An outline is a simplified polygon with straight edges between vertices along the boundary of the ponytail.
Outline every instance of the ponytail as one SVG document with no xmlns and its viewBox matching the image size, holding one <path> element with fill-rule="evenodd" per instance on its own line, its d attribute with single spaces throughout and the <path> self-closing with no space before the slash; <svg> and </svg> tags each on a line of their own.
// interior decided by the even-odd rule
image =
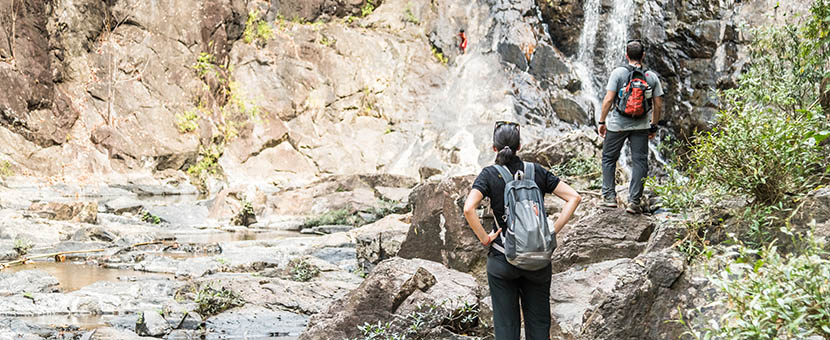
<svg viewBox="0 0 830 340">
<path fill-rule="evenodd" d="M 504 165 L 518 160 L 516 153 L 519 149 L 520 145 L 520 134 L 519 125 L 515 123 L 511 123 L 497 122 L 493 138 L 493 146 L 498 152 L 495 163 L 499 165 Z"/>
<path fill-rule="evenodd" d="M 505 165 L 509 163 L 516 157 L 515 153 L 511 148 L 510 146 L 503 146 L 505 147 L 500 150 L 499 150 L 496 158 L 495 163 L 499 165 Z"/>
</svg>

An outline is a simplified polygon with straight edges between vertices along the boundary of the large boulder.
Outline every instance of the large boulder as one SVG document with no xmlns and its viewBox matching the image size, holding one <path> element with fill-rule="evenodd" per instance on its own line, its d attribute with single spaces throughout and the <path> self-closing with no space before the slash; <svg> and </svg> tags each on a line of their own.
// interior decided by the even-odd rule
<svg viewBox="0 0 830 340">
<path fill-rule="evenodd" d="M 656 315 L 651 313 L 652 305 L 661 299 L 672 298 L 681 292 L 673 291 L 672 287 L 684 271 L 684 259 L 681 254 L 670 252 L 653 253 L 632 259 L 623 258 L 591 264 L 584 268 L 575 268 L 553 275 L 551 287 L 551 304 L 552 320 L 551 337 L 555 339 L 662 339 L 677 338 L 682 332 L 679 326 L 665 323 L 665 315 Z"/>
<path fill-rule="evenodd" d="M 307 329 L 300 339 L 306 340 L 342 339 L 355 337 L 360 335 L 357 327 L 366 323 L 377 324 L 379 321 L 383 323 L 394 320 L 396 315 L 405 315 L 418 310 L 422 306 L 434 306 L 438 309 L 451 311 L 466 305 L 480 305 L 481 289 L 472 276 L 449 269 L 439 263 L 418 259 L 408 259 L 394 258 L 380 263 L 358 288 L 333 303 L 326 312 L 312 316 Z"/>
<path fill-rule="evenodd" d="M 411 214 L 404 215 L 394 214 L 389 215 L 378 221 L 352 230 L 349 233 L 350 238 L 354 241 L 356 247 L 358 262 L 365 267 L 369 267 L 389 258 L 397 256 L 402 244 L 405 240 L 410 226 Z"/>
<path fill-rule="evenodd" d="M 590 215 L 583 218 L 575 224 L 569 227 L 571 229 L 559 240 L 559 246 L 553 254 L 553 266 L 554 272 L 560 272 L 576 265 L 582 265 L 622 258 L 633 258 L 640 254 L 646 247 L 656 225 L 650 218 L 642 215 L 632 215 L 627 213 L 622 209 L 597 209 Z"/>
<path fill-rule="evenodd" d="M 384 203 L 400 203 L 389 200 L 402 197 L 393 188 L 407 190 L 416 184 L 415 179 L 409 177 L 386 174 L 366 175 L 330 176 L 301 187 L 287 188 L 278 192 L 268 195 L 265 208 L 265 215 L 298 215 L 321 214 L 337 210 L 345 210 L 351 214 L 361 211 L 369 211 Z"/>
<path fill-rule="evenodd" d="M 442 263 L 453 269 L 465 272 L 482 271 L 486 263 L 487 248 L 483 247 L 467 223 L 463 213 L 463 208 L 465 200 L 472 187 L 474 176 L 460 176 L 437 181 L 432 181 L 421 184 L 414 189 L 410 199 L 413 206 L 412 223 L 405 240 L 401 245 L 398 256 L 405 258 L 420 258 Z"/>
</svg>

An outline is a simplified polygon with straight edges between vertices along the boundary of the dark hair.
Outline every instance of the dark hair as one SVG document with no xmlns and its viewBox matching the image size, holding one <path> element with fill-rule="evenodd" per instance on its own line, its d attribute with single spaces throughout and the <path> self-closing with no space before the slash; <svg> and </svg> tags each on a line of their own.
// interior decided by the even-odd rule
<svg viewBox="0 0 830 340">
<path fill-rule="evenodd" d="M 626 56 L 633 61 L 642 61 L 644 54 L 644 47 L 643 43 L 639 40 L 632 40 L 627 43 L 626 48 Z"/>
<path fill-rule="evenodd" d="M 496 149 L 498 153 L 496 158 L 495 163 L 501 165 L 505 165 L 517 158 L 516 153 L 518 151 L 520 144 L 520 134 L 519 125 L 514 123 L 499 124 L 500 122 L 496 124 L 493 139 L 493 145 Z"/>
</svg>

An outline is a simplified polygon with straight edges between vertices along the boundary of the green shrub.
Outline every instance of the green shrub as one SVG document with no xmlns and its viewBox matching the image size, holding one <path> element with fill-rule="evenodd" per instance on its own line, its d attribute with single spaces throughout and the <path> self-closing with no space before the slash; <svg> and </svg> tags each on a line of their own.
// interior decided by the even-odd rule
<svg viewBox="0 0 830 340">
<path fill-rule="evenodd" d="M 14 175 L 14 171 L 12 170 L 12 166 L 10 162 L 6 160 L 2 161 L 0 161 L 0 178 L 13 176 Z"/>
<path fill-rule="evenodd" d="M 310 219 L 305 222 L 304 227 L 312 227 L 324 225 L 355 225 L 359 223 L 360 218 L 349 211 L 345 209 L 339 209 L 335 210 L 330 210 Z"/>
<path fill-rule="evenodd" d="M 309 263 L 304 259 L 297 258 L 290 261 L 288 267 L 291 277 L 292 281 L 305 282 L 309 281 L 319 275 L 320 271 L 319 267 Z"/>
<path fill-rule="evenodd" d="M 267 41 L 273 37 L 273 32 L 272 27 L 268 23 L 261 19 L 260 14 L 258 10 L 254 10 L 248 14 L 248 17 L 245 24 L 245 28 L 243 32 L 243 41 L 248 44 L 255 43 L 260 46 L 264 45 Z"/>
<path fill-rule="evenodd" d="M 690 330 L 689 334 L 699 339 L 804 339 L 812 335 L 818 335 L 824 338 L 830 338 L 830 286 L 827 281 L 830 276 L 830 263 L 827 259 L 830 254 L 824 250 L 823 245 L 808 236 L 799 254 L 781 255 L 774 244 L 759 250 L 736 245 L 720 258 L 722 268 L 712 273 L 709 278 L 720 291 L 716 304 L 724 308 L 724 312 L 718 320 L 709 320 L 709 328 L 701 331 Z"/>
<path fill-rule="evenodd" d="M 23 238 L 16 238 L 14 241 L 13 249 L 19 256 L 23 256 L 27 255 L 34 245 L 30 240 Z"/>
<path fill-rule="evenodd" d="M 433 45 L 432 49 L 432 53 L 436 60 L 441 63 L 445 65 L 449 63 L 449 58 L 445 56 L 444 55 L 444 54 L 435 47 Z"/>
<path fill-rule="evenodd" d="M 817 143 L 814 128 L 825 124 L 818 113 L 813 111 L 802 113 L 792 114 L 757 105 L 743 104 L 721 112 L 712 131 L 699 137 L 693 148 L 693 168 L 698 174 L 698 180 L 732 194 L 745 195 L 760 204 L 772 204 L 783 201 L 788 195 L 806 193 L 815 187 L 826 171 L 823 150 Z"/>
<path fill-rule="evenodd" d="M 365 17 L 371 14 L 376 9 L 376 5 L 375 0 L 367 0 L 363 7 L 361 9 L 361 13 L 362 17 Z"/>
<path fill-rule="evenodd" d="M 417 25 L 420 24 L 420 20 L 414 13 L 412 9 L 413 4 L 410 1 L 405 8 L 404 17 L 403 21 Z"/>
<path fill-rule="evenodd" d="M 144 222 L 152 224 L 160 224 L 161 222 L 161 218 L 149 212 L 146 211 L 141 214 L 141 220 Z"/>
<path fill-rule="evenodd" d="M 195 301 L 197 308 L 195 311 L 205 319 L 211 316 L 219 314 L 229 309 L 245 305 L 245 301 L 234 292 L 221 286 L 219 289 L 213 288 L 212 284 L 205 284 L 198 292 Z"/>
<path fill-rule="evenodd" d="M 187 111 L 183 114 L 176 114 L 175 118 L 176 120 L 176 125 L 180 133 L 187 133 L 195 131 L 198 127 L 198 114 L 196 109 L 192 109 Z"/>
<path fill-rule="evenodd" d="M 700 239 L 701 228 L 725 227 L 751 246 L 760 247 L 777 237 L 775 226 L 784 224 L 801 196 L 827 183 L 830 160 L 830 148 L 821 145 L 830 135 L 830 125 L 819 104 L 819 83 L 830 74 L 830 42 L 827 15 L 830 11 L 830 1 L 816 0 L 811 11 L 813 15 L 800 25 L 767 26 L 752 30 L 753 41 L 749 49 L 751 63 L 746 67 L 735 88 L 720 94 L 722 106 L 711 131 L 698 134 L 691 142 L 688 156 L 689 164 L 684 175 L 671 166 L 667 169 L 669 177 L 659 182 L 652 180 L 654 190 L 662 196 L 664 206 L 690 220 L 697 220 L 709 214 L 722 198 L 745 199 L 749 206 L 728 208 L 733 218 L 715 223 L 688 223 L 690 232 L 699 236 L 684 235 L 685 240 Z"/>
<path fill-rule="evenodd" d="M 445 301 L 439 304 L 421 305 L 417 307 L 415 311 L 403 316 L 395 316 L 394 320 L 377 321 L 373 323 L 366 322 L 358 328 L 362 336 L 351 340 L 368 340 L 372 339 L 383 340 L 430 339 L 429 332 L 436 328 L 441 327 L 455 334 L 462 334 L 477 340 L 476 335 L 481 335 L 486 327 L 479 318 L 480 310 L 478 304 L 465 301 L 458 303 L 458 307 L 452 309 L 442 308 L 450 301 Z"/>
<path fill-rule="evenodd" d="M 192 65 L 193 69 L 197 71 L 197 73 L 200 77 L 204 77 L 209 71 L 213 70 L 215 61 L 213 55 L 209 53 L 203 52 L 197 57 L 197 61 Z"/>
</svg>

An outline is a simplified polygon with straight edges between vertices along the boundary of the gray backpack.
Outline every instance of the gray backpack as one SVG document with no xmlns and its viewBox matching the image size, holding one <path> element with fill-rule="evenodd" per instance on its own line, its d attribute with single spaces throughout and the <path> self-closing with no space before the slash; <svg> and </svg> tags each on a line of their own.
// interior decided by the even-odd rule
<svg viewBox="0 0 830 340">
<path fill-rule="evenodd" d="M 534 180 L 534 163 L 524 162 L 524 171 L 519 171 L 514 178 L 506 167 L 501 165 L 495 165 L 506 185 L 504 191 L 505 213 L 506 221 L 496 222 L 502 230 L 500 235 L 504 248 L 494 243 L 493 247 L 503 253 L 509 263 L 521 269 L 532 271 L 544 268 L 550 264 L 552 253 L 556 247 L 555 236 L 548 226 L 544 205 L 544 196 Z"/>
</svg>

